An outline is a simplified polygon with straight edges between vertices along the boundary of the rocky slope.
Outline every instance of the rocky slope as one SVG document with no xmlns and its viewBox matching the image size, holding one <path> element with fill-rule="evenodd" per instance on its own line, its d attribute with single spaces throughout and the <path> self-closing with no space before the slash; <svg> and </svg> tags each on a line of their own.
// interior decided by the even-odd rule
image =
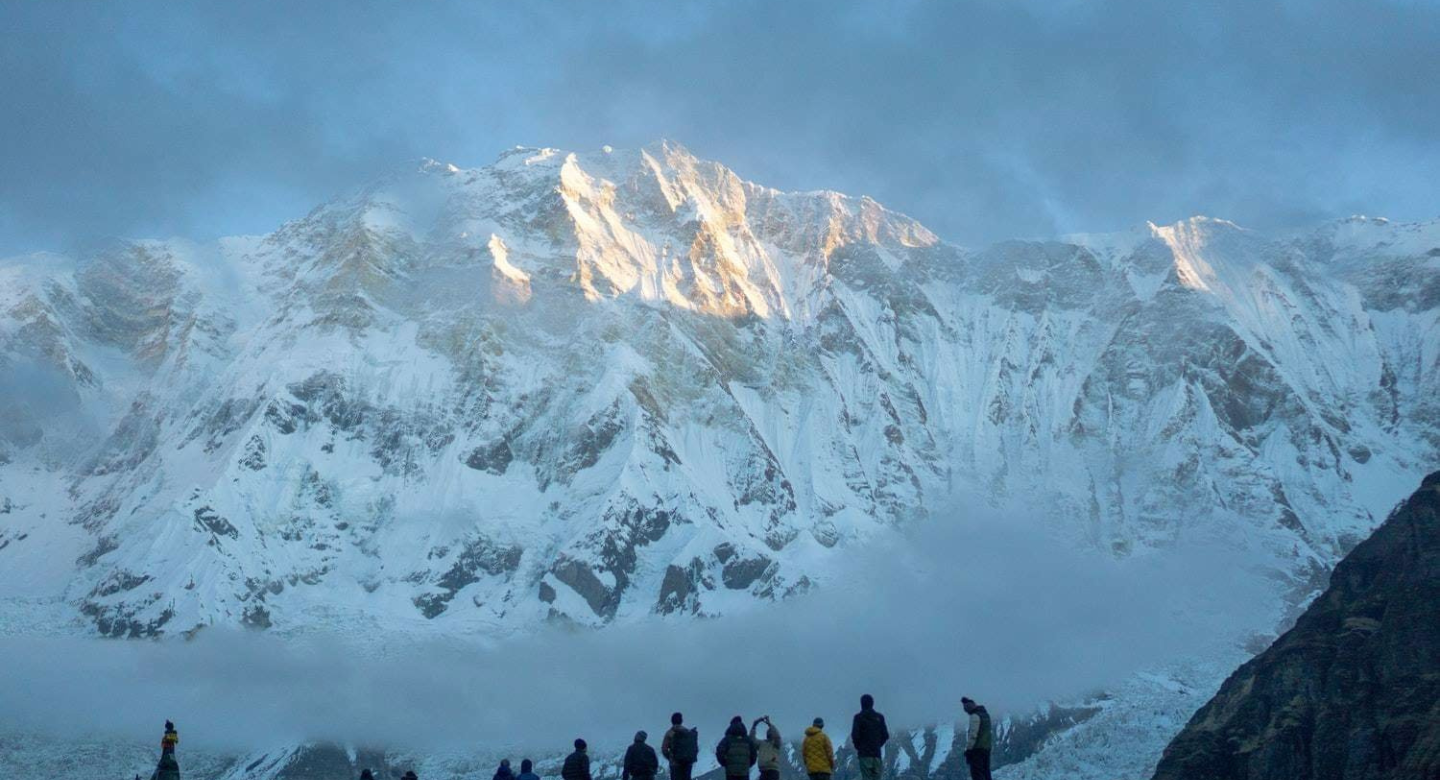
<svg viewBox="0 0 1440 780">
<path fill-rule="evenodd" d="M 1156 773 L 1157 780 L 1284 779 L 1432 778 L 1440 776 L 1440 474 L 1435 472 L 1375 533 L 1336 565 L 1329 587 L 1273 646 L 1238 669 L 1167 748 Z"/>
</svg>

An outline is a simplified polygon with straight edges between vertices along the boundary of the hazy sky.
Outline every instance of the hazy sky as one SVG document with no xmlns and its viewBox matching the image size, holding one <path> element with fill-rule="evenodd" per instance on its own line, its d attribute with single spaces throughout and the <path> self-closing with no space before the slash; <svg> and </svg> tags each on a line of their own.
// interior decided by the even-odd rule
<svg viewBox="0 0 1440 780">
<path fill-rule="evenodd" d="M 630 147 L 668 136 L 758 182 L 789 189 L 831 188 L 875 197 L 961 244 L 1079 230 L 1105 230 L 1205 213 L 1265 228 L 1363 212 L 1414 220 L 1440 214 L 1440 3 L 1424 0 L 1312 0 L 883 2 L 870 5 L 802 2 L 628 3 L 368 3 L 0 3 L 0 81 L 5 119 L 0 124 L 0 255 L 119 235 L 208 237 L 269 230 L 338 192 L 425 155 L 473 167 L 515 144 L 569 148 Z"/>
</svg>

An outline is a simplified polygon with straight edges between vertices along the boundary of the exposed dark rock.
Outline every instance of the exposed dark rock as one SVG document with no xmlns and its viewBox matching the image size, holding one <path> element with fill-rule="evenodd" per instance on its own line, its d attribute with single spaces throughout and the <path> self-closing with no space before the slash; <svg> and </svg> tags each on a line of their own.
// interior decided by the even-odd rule
<svg viewBox="0 0 1440 780">
<path fill-rule="evenodd" d="M 620 588 L 613 589 L 606 587 L 592 569 L 583 562 L 568 558 L 562 558 L 551 568 L 551 572 L 556 579 L 568 586 L 583 598 L 595 614 L 607 618 L 612 617 L 619 604 Z"/>
<path fill-rule="evenodd" d="M 140 602 L 110 606 L 102 605 L 93 601 L 86 601 L 81 606 L 81 613 L 90 618 L 100 634 L 114 638 L 127 638 L 132 639 L 159 637 L 163 627 L 174 617 L 174 611 L 166 607 L 157 618 L 145 622 L 138 618 L 139 612 L 158 601 L 161 594 L 153 594 Z"/>
<path fill-rule="evenodd" d="M 714 549 L 713 553 L 718 561 L 722 564 L 727 563 L 731 558 L 735 556 L 736 552 L 734 545 L 728 542 L 717 545 Z"/>
<path fill-rule="evenodd" d="M 699 611 L 698 591 L 703 571 L 703 563 L 698 559 L 692 559 L 690 563 L 684 568 L 672 564 L 667 567 L 662 583 L 655 610 L 659 614 L 670 614 L 680 612 L 693 614 Z"/>
<path fill-rule="evenodd" d="M 229 398 L 214 408 L 202 424 L 191 431 L 182 444 L 182 446 L 202 436 L 206 437 L 204 451 L 208 454 L 217 451 L 229 436 L 237 431 L 248 422 L 258 407 L 260 400 L 256 398 Z"/>
<path fill-rule="evenodd" d="M 133 590 L 151 579 L 149 575 L 137 575 L 129 571 L 119 570 L 110 575 L 107 579 L 95 588 L 90 594 L 92 598 L 102 598 L 126 591 Z"/>
<path fill-rule="evenodd" d="M 119 548 L 118 542 L 113 537 L 105 536 L 97 540 L 96 546 L 86 553 L 78 558 L 76 562 L 78 566 L 87 567 L 94 566 L 98 561 L 99 558 Z"/>
<path fill-rule="evenodd" d="M 747 588 L 766 574 L 772 563 L 768 558 L 758 556 L 753 558 L 739 557 L 734 557 L 724 563 L 721 573 L 721 578 L 726 587 L 733 590 L 742 590 Z"/>
<path fill-rule="evenodd" d="M 505 473 L 513 459 L 513 453 L 507 440 L 501 440 L 494 443 L 477 447 L 466 457 L 465 464 L 470 468 L 499 476 Z"/>
<path fill-rule="evenodd" d="M 246 608 L 242 617 L 242 624 L 250 628 L 261 630 L 269 629 L 272 625 L 272 623 L 269 611 L 263 605 L 255 604 Z"/>
<path fill-rule="evenodd" d="M 265 415 L 266 421 L 281 434 L 289 435 L 297 430 L 296 420 L 304 415 L 307 408 L 301 404 L 284 402 L 277 399 L 271 401 L 266 410 Z"/>
<path fill-rule="evenodd" d="M 231 523 L 208 506 L 204 506 L 194 510 L 194 518 L 197 526 L 218 536 L 227 536 L 233 539 L 238 538 L 238 531 Z"/>
<path fill-rule="evenodd" d="M 266 446 L 263 440 L 257 434 L 246 441 L 243 455 L 239 462 L 241 466 L 256 471 L 264 469 L 266 465 Z"/>
<path fill-rule="evenodd" d="M 1343 559 L 1332 574 L 1329 587 L 1271 647 L 1239 668 L 1169 745 L 1156 771 L 1156 780 L 1352 780 L 1440 777 L 1440 475 L 1437 471 L 1370 537 Z"/>
<path fill-rule="evenodd" d="M 443 612 L 459 590 L 480 580 L 480 574 L 500 575 L 512 572 L 518 567 L 523 553 L 522 548 L 501 546 L 484 537 L 479 537 L 467 544 L 458 555 L 453 565 L 435 582 L 442 592 L 426 594 L 416 598 L 413 602 L 427 618 L 433 618 Z"/>
</svg>

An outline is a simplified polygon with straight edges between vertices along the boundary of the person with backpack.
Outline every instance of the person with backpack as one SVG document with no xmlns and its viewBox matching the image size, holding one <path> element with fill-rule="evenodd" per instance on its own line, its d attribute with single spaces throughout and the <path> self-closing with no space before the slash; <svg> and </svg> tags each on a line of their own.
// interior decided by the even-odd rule
<svg viewBox="0 0 1440 780">
<path fill-rule="evenodd" d="M 716 746 L 716 757 L 728 780 L 749 780 L 750 768 L 757 763 L 757 748 L 753 740 L 749 737 L 743 724 L 743 718 L 737 715 L 732 720 L 723 737 Z"/>
<path fill-rule="evenodd" d="M 964 755 L 972 780 L 991 780 L 990 759 L 994 741 L 993 726 L 990 715 L 984 706 L 967 697 L 961 697 L 962 707 L 969 717 L 966 747 Z"/>
<path fill-rule="evenodd" d="M 539 776 L 533 772 L 533 761 L 527 758 L 522 760 L 520 773 L 516 780 L 540 780 Z"/>
<path fill-rule="evenodd" d="M 824 722 L 822 718 L 816 717 L 812 726 L 806 729 L 802 747 L 802 755 L 805 769 L 811 780 L 830 780 L 835 770 L 835 762 L 833 744 L 824 730 Z"/>
<path fill-rule="evenodd" d="M 862 780 L 880 780 L 883 771 L 882 750 L 890 737 L 884 716 L 874 709 L 874 699 L 869 693 L 861 696 L 861 711 L 854 716 L 852 724 L 851 743 L 856 753 Z"/>
<path fill-rule="evenodd" d="M 562 780 L 592 780 L 590 769 L 590 761 L 587 751 L 587 745 L 584 739 L 578 737 L 574 742 L 575 751 L 567 756 L 563 763 L 561 772 Z"/>
<path fill-rule="evenodd" d="M 756 746 L 757 758 L 757 764 L 760 771 L 760 780 L 779 780 L 781 755 L 783 747 L 780 734 L 767 715 L 753 722 L 749 735 L 751 742 Z M 762 723 L 766 723 L 767 729 L 764 739 L 757 739 L 758 726 Z"/>
<path fill-rule="evenodd" d="M 654 749 L 646 743 L 647 733 L 642 730 L 636 733 L 634 740 L 625 753 L 622 768 L 622 780 L 654 780 L 659 768 L 658 758 Z"/>
<path fill-rule="evenodd" d="M 661 753 L 669 763 L 670 780 L 691 780 L 691 774 L 699 754 L 698 729 L 684 727 L 682 713 L 676 712 L 671 715 L 671 727 L 665 734 L 662 740 Z"/>
</svg>

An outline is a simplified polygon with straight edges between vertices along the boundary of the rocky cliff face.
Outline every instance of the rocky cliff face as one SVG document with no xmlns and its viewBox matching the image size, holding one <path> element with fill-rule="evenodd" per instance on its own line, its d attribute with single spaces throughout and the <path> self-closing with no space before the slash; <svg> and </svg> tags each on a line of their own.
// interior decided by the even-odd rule
<svg viewBox="0 0 1440 780">
<path fill-rule="evenodd" d="M 1436 472 L 1375 533 L 1336 565 L 1329 588 L 1274 645 L 1238 669 L 1168 747 L 1155 775 L 1156 780 L 1344 780 L 1440 777 L 1440 472 Z"/>
</svg>

